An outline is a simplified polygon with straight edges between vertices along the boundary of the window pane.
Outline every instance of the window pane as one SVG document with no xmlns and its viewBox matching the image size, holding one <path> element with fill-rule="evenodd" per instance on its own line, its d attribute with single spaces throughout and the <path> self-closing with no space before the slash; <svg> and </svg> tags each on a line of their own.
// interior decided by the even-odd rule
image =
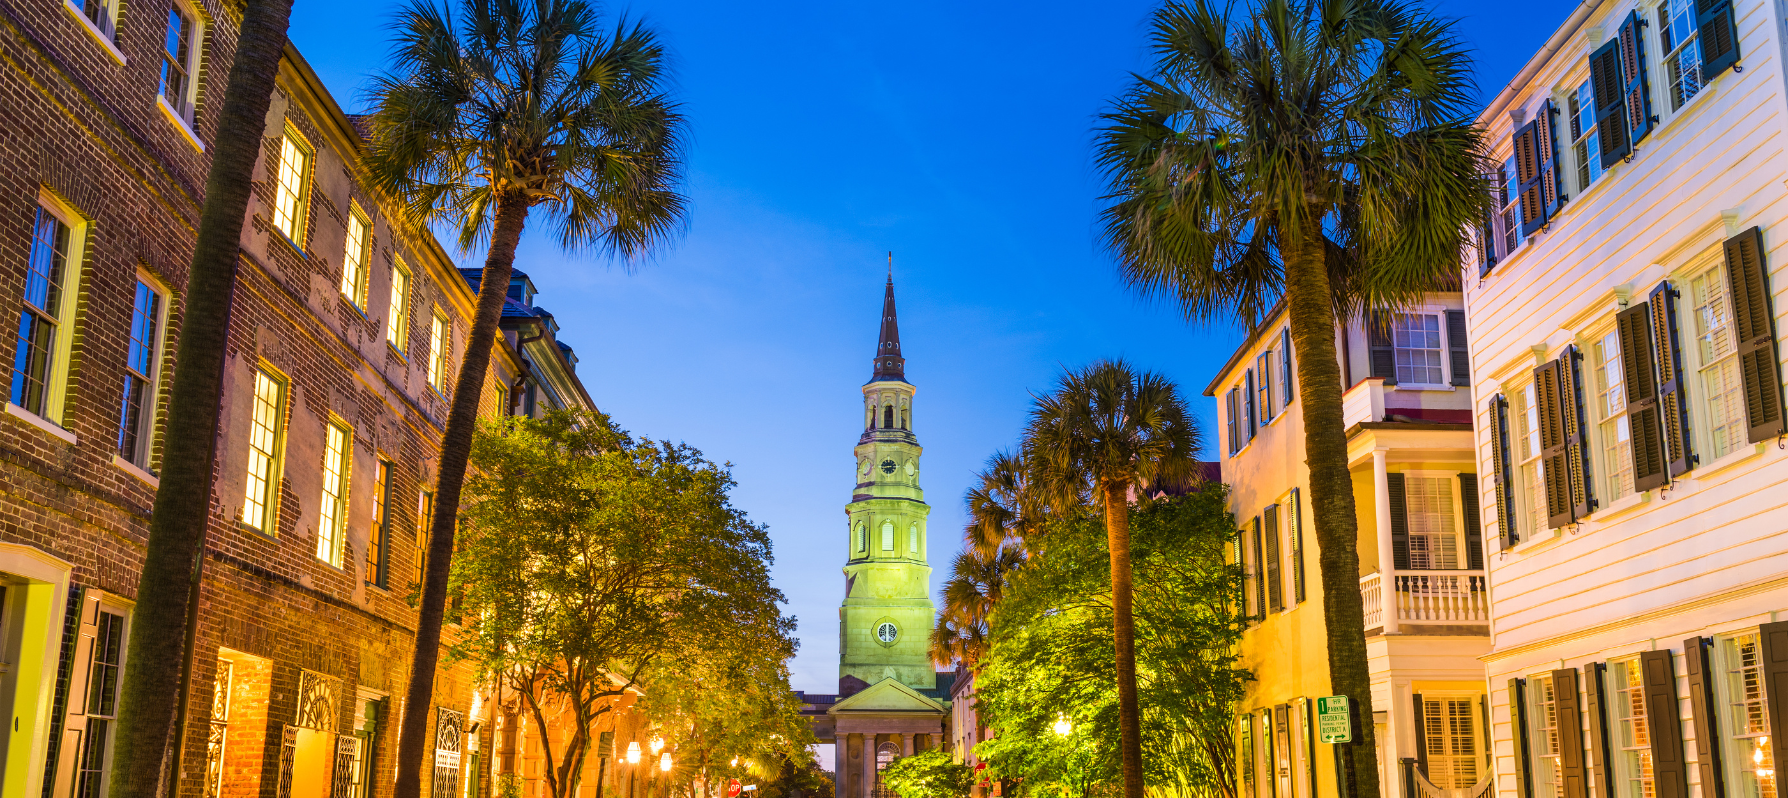
<svg viewBox="0 0 1788 798">
<path fill-rule="evenodd" d="M 358 308 L 364 310 L 366 301 L 366 284 L 369 250 L 369 226 L 367 220 L 356 210 L 351 212 L 348 222 L 341 289 L 342 294 Z"/>
<path fill-rule="evenodd" d="M 1458 540 L 1451 480 L 1446 478 L 1405 476 L 1406 511 L 1408 522 L 1408 541 L 1410 565 L 1413 569 L 1454 569 L 1458 567 Z"/>
<path fill-rule="evenodd" d="M 1726 696 L 1729 703 L 1729 732 L 1738 776 L 1734 793 L 1741 798 L 1775 798 L 1777 792 L 1772 750 L 1768 738 L 1771 732 L 1766 707 L 1767 692 L 1761 669 L 1761 652 L 1757 634 L 1747 634 L 1722 641 L 1722 656 L 1726 669 Z"/>
<path fill-rule="evenodd" d="M 1624 373 L 1617 333 L 1610 331 L 1594 344 L 1595 379 L 1598 393 L 1596 403 L 1602 451 L 1602 470 L 1607 480 L 1606 488 L 1611 501 L 1632 492 L 1632 473 L 1631 444 L 1624 392 Z"/>
<path fill-rule="evenodd" d="M 374 489 L 374 507 L 372 524 L 369 534 L 366 581 L 378 587 L 386 587 L 385 558 L 388 547 L 389 523 L 390 464 L 385 460 L 378 461 Z"/>
<path fill-rule="evenodd" d="M 342 563 L 342 553 L 348 494 L 348 446 L 352 434 L 340 424 L 331 423 L 327 425 L 323 467 L 323 483 L 316 557 L 339 568 Z"/>
<path fill-rule="evenodd" d="M 243 522 L 267 534 L 273 534 L 275 530 L 270 511 L 274 504 L 277 474 L 278 438 L 283 412 L 283 384 L 264 371 L 258 369 L 256 373 L 249 441 L 249 458 Z"/>
<path fill-rule="evenodd" d="M 50 378 L 54 371 L 52 363 L 61 309 L 71 230 L 56 216 L 40 205 L 36 211 L 25 278 L 24 301 L 17 332 L 10 401 L 38 415 L 45 414 Z"/>
<path fill-rule="evenodd" d="M 391 270 L 391 283 L 392 287 L 387 325 L 388 341 L 401 352 L 405 350 L 408 337 L 408 309 L 409 273 L 401 267 L 401 262 Z"/>
<path fill-rule="evenodd" d="M 164 47 L 161 77 L 161 94 L 176 110 L 186 113 L 187 107 L 191 38 L 193 21 L 177 6 L 170 10 Z"/>
<path fill-rule="evenodd" d="M 1442 354 L 1439 325 L 1439 316 L 1430 314 L 1398 314 L 1393 320 L 1393 342 L 1397 381 L 1402 384 L 1441 384 L 1445 382 L 1441 364 Z"/>
<path fill-rule="evenodd" d="M 118 441 L 119 456 L 140 466 L 148 466 L 148 447 L 142 433 L 152 425 L 161 303 L 161 295 L 140 279 L 137 284 L 132 316 L 131 336 L 127 346 L 127 357 Z"/>
<path fill-rule="evenodd" d="M 1747 440 L 1742 393 L 1728 309 L 1729 305 L 1722 266 L 1716 266 L 1691 280 L 1691 294 L 1695 303 L 1694 318 L 1702 395 L 1706 398 L 1712 456 L 1716 459 L 1743 445 Z"/>
<path fill-rule="evenodd" d="M 274 216 L 274 223 L 292 242 L 302 248 L 303 228 L 308 197 L 309 151 L 295 139 L 293 134 L 289 132 L 282 139 L 282 149 L 277 171 L 277 180 Z"/>
</svg>

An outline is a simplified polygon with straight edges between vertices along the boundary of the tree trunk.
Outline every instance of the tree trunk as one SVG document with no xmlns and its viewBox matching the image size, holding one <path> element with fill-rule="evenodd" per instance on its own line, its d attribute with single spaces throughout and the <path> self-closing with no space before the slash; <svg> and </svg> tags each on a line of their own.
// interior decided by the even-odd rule
<svg viewBox="0 0 1788 798">
<path fill-rule="evenodd" d="M 189 608 L 208 523 L 224 364 L 241 235 L 270 102 L 286 38 L 292 0 L 247 0 L 225 90 L 187 283 L 163 439 L 162 469 L 152 511 L 146 556 L 137 593 L 120 700 L 109 793 L 112 798 L 157 798 L 171 732 L 176 718 Z"/>
<path fill-rule="evenodd" d="M 513 270 L 514 255 L 530 209 L 524 197 L 517 192 L 498 196 L 491 246 L 481 278 L 476 313 L 453 391 L 453 400 L 440 452 L 434 508 L 411 667 L 398 748 L 395 798 L 420 798 L 421 773 L 428 734 L 433 691 L 461 491 L 477 421 L 477 415 L 503 305 Z"/>
<path fill-rule="evenodd" d="M 1348 467 L 1340 372 L 1336 350 L 1336 324 L 1327 272 L 1324 243 L 1320 235 L 1297 240 L 1288 234 L 1286 253 L 1286 298 L 1297 368 L 1315 534 L 1317 542 L 1332 692 L 1348 697 L 1356 719 L 1352 744 L 1334 746 L 1336 756 L 1351 758 L 1352 785 L 1343 785 L 1342 798 L 1377 798 L 1379 791 L 1369 672 L 1365 645 L 1363 607 L 1359 584 L 1358 528 L 1351 475 Z"/>
<path fill-rule="evenodd" d="M 1128 507 L 1128 486 L 1117 483 L 1104 484 L 1106 510 L 1105 515 L 1110 559 L 1114 641 L 1116 653 L 1116 676 L 1118 685 L 1123 785 L 1125 798 L 1144 798 L 1140 719 L 1136 676 L 1135 635 L 1133 616 Z"/>
</svg>

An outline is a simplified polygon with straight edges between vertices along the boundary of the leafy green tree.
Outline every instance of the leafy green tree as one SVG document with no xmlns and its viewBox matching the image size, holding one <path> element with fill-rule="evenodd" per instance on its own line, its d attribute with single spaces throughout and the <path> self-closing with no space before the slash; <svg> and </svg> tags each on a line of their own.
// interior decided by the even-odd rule
<svg viewBox="0 0 1788 798">
<path fill-rule="evenodd" d="M 975 748 L 991 778 L 1021 779 L 1029 794 L 1076 798 L 1122 783 L 1119 684 L 1112 670 L 1114 605 L 1110 589 L 1108 538 L 1099 519 L 1084 513 L 1049 521 L 1050 551 L 1014 573 L 990 620 L 997 630 L 977 680 L 978 709 L 985 724 L 999 732 Z M 1248 674 L 1236 666 L 1234 649 L 1242 630 L 1239 568 L 1225 557 L 1236 531 L 1222 485 L 1210 484 L 1191 494 L 1141 504 L 1131 515 L 1132 562 L 1136 575 L 1137 660 L 1146 786 L 1190 797 L 1236 795 L 1232 715 Z"/>
<path fill-rule="evenodd" d="M 470 482 L 453 582 L 462 591 L 463 635 L 449 655 L 474 663 L 482 680 L 494 680 L 539 730 L 556 726 L 562 733 L 541 735 L 542 781 L 553 798 L 576 796 L 597 723 L 628 687 L 662 681 L 669 704 L 688 694 L 677 690 L 678 680 L 708 676 L 718 683 L 752 690 L 742 701 L 759 703 L 758 714 L 787 718 L 785 661 L 793 652 L 793 622 L 780 613 L 781 594 L 769 582 L 770 543 L 766 531 L 730 504 L 731 475 L 687 446 L 632 438 L 602 415 L 555 412 L 543 419 L 507 418 L 480 431 L 471 453 L 477 475 Z M 761 650 L 736 650 L 742 642 Z"/>
<path fill-rule="evenodd" d="M 972 667 L 983 653 L 989 632 L 987 617 L 999 600 L 1009 572 L 1023 563 L 1025 558 L 1014 541 L 1001 546 L 990 554 L 973 545 L 958 553 L 952 564 L 952 573 L 942 586 L 943 604 L 931 635 L 931 656 L 936 665 L 945 666 L 959 660 Z"/>
<path fill-rule="evenodd" d="M 679 658 L 674 667 L 656 669 L 638 706 L 674 753 L 671 779 L 678 794 L 695 795 L 697 784 L 712 796 L 732 778 L 763 783 L 781 778 L 787 768 L 801 769 L 812 757 L 813 734 L 788 681 L 787 661 L 794 655 L 795 643 L 788 635 L 793 625 L 741 628 L 734 638 L 718 646 Z"/>
<path fill-rule="evenodd" d="M 1132 598 L 1130 507 L 1133 494 L 1156 483 L 1181 484 L 1198 474 L 1196 456 L 1202 444 L 1199 429 L 1172 381 L 1153 372 L 1138 372 L 1122 360 L 1105 360 L 1063 376 L 1055 390 L 1036 399 L 1022 446 L 1027 491 L 1034 491 L 1040 504 L 1060 516 L 1090 502 L 1102 516 L 1108 539 L 1112 631 L 1119 706 L 1117 721 L 1122 732 L 1120 748 L 1126 798 L 1143 797 L 1143 770 Z"/>
<path fill-rule="evenodd" d="M 395 798 L 419 798 L 420 778 L 436 665 L 463 482 L 492 349 L 518 245 L 531 212 L 538 211 L 550 235 L 566 250 L 594 248 L 629 260 L 660 248 L 684 220 L 686 199 L 677 192 L 683 166 L 683 119 L 663 91 L 666 79 L 663 50 L 651 30 L 621 21 L 611 35 L 599 31 L 597 14 L 585 0 L 461 0 L 456 18 L 445 0 L 407 0 L 397 22 L 392 71 L 374 79 L 370 142 L 363 160 L 378 188 L 404 199 L 415 219 L 457 225 L 463 250 L 489 243 L 476 309 L 457 378 L 442 444 L 411 671 L 398 748 Z"/>
<path fill-rule="evenodd" d="M 114 798 L 153 798 L 159 794 L 177 713 L 190 617 L 198 597 L 203 544 L 211 516 L 209 512 L 229 325 L 243 228 L 270 102 L 286 41 L 292 0 L 249 0 L 232 8 L 236 49 L 222 93 L 222 103 L 181 307 L 177 346 L 162 442 L 164 449 L 137 598 L 120 694 L 109 793 Z"/>
<path fill-rule="evenodd" d="M 882 774 L 883 781 L 902 798 L 967 798 L 974 783 L 974 771 L 939 747 L 925 752 L 895 759 Z"/>
<path fill-rule="evenodd" d="M 1350 697 L 1359 714 L 1357 744 L 1343 748 L 1353 780 L 1345 795 L 1379 794 L 1361 595 L 1358 587 L 1357 522 L 1346 452 L 1336 334 L 1338 323 L 1368 309 L 1399 307 L 1457 278 L 1468 235 L 1489 212 L 1483 141 L 1472 120 L 1476 110 L 1469 60 L 1451 25 L 1402 0 L 1254 0 L 1241 4 L 1170 0 L 1153 15 L 1154 64 L 1105 112 L 1096 155 L 1109 179 L 1103 235 L 1125 278 L 1145 295 L 1165 297 L 1194 320 L 1239 318 L 1252 326 L 1276 300 L 1287 307 L 1296 360 L 1321 578 L 1332 690 Z"/>
</svg>

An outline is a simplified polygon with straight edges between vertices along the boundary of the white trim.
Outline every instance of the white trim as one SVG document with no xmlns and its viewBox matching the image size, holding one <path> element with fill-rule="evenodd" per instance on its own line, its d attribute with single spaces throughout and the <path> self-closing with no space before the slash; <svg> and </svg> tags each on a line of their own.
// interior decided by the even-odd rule
<svg viewBox="0 0 1788 798">
<path fill-rule="evenodd" d="M 171 121 L 187 142 L 202 154 L 206 149 L 205 144 L 201 141 L 188 120 L 178 111 L 169 104 L 165 96 L 157 94 L 157 103 L 164 116 Z"/>
<path fill-rule="evenodd" d="M 25 611 L 37 609 L 47 615 L 41 635 L 20 639 L 21 653 L 29 646 L 42 646 L 42 653 L 35 663 L 38 675 L 43 677 L 36 686 L 35 700 L 30 697 L 31 683 L 20 673 L 14 697 L 14 722 L 27 713 L 32 719 L 31 728 L 14 734 L 30 734 L 29 741 L 20 747 L 27 752 L 22 773 L 15 778 L 9 770 L 6 787 L 23 786 L 25 795 L 35 795 L 42 791 L 43 765 L 47 752 L 55 675 L 60 654 L 60 640 L 71 577 L 72 564 L 34 547 L 0 542 L 0 571 L 29 580 L 38 590 L 27 590 Z M 32 664 L 22 658 L 18 665 L 22 671 Z M 48 595 L 29 595 L 46 587 Z"/>
<path fill-rule="evenodd" d="M 20 418 L 70 445 L 77 445 L 77 438 L 74 433 L 9 401 L 6 404 L 6 412 Z"/>
<path fill-rule="evenodd" d="M 159 489 L 159 478 L 142 468 L 114 453 L 111 459 L 111 463 L 135 477 L 153 489 Z"/>
<path fill-rule="evenodd" d="M 89 19 L 83 11 L 68 0 L 64 0 L 64 8 L 81 24 L 82 28 L 91 38 L 102 46 L 107 53 L 121 66 L 128 64 L 128 58 L 118 48 L 114 42 Z M 116 27 L 116 18 L 112 22 Z"/>
</svg>

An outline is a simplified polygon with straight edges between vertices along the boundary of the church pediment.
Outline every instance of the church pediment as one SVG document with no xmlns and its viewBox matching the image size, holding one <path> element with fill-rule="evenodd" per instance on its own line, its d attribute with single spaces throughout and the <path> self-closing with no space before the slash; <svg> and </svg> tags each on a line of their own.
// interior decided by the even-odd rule
<svg viewBox="0 0 1788 798">
<path fill-rule="evenodd" d="M 921 694 L 894 678 L 885 678 L 879 682 L 832 705 L 827 714 L 872 713 L 944 713 L 948 710 L 941 704 Z"/>
</svg>

